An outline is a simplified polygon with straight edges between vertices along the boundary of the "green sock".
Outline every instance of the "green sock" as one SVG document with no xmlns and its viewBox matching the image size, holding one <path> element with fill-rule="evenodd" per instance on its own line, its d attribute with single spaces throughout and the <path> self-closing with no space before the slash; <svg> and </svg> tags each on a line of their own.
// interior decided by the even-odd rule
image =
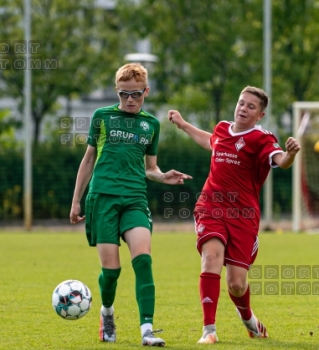
<svg viewBox="0 0 319 350">
<path fill-rule="evenodd" d="M 117 281 L 119 277 L 121 270 L 121 268 L 115 269 L 110 269 L 102 268 L 102 271 L 99 277 L 99 281 L 100 291 L 102 301 L 102 305 L 108 308 L 112 306 L 114 302 L 116 293 Z"/>
<path fill-rule="evenodd" d="M 132 265 L 135 273 L 136 279 L 136 299 L 138 304 L 140 317 L 140 324 L 150 323 L 153 324 L 153 319 L 155 304 L 155 288 L 152 273 L 152 260 L 150 255 L 146 254 L 142 254 L 132 259 Z"/>
</svg>

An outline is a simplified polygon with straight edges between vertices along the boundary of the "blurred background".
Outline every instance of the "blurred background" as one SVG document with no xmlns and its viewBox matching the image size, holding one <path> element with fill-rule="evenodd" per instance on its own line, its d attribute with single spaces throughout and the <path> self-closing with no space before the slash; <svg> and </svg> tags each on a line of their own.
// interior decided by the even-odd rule
<svg viewBox="0 0 319 350">
<path fill-rule="evenodd" d="M 141 62 L 149 69 L 151 92 L 143 107 L 161 121 L 161 135 L 158 153 L 158 163 L 163 172 L 173 168 L 191 175 L 195 178 L 182 186 L 170 186 L 149 182 L 149 203 L 155 222 L 192 222 L 192 210 L 209 171 L 210 154 L 166 122 L 167 109 L 179 109 L 186 119 L 209 132 L 221 120 L 232 120 L 239 93 L 247 84 L 264 88 L 271 98 L 271 105 L 262 123 L 265 128 L 275 133 L 282 148 L 288 136 L 295 135 L 293 105 L 296 101 L 319 102 L 319 1 L 313 0 L 228 0 L 70 0 L 66 2 L 62 0 L 0 0 L 0 226 L 21 224 L 29 229 L 40 220 L 59 220 L 67 222 L 78 168 L 85 151 L 90 119 L 95 109 L 118 102 L 114 87 L 115 70 L 127 62 Z M 314 150 L 314 144 L 319 138 L 318 107 L 304 107 L 309 114 L 300 137 L 303 143 L 303 157 L 307 163 L 298 163 L 297 182 L 301 195 L 299 201 L 301 218 L 318 215 L 319 209 L 319 153 Z M 272 229 L 274 224 L 293 221 L 293 170 L 274 169 L 271 173 L 271 180 L 262 191 L 261 204 L 265 229 Z M 26 5 L 30 13 L 30 35 L 26 37 Z M 300 108 L 297 125 L 304 113 Z M 25 199 L 28 190 L 32 195 Z"/>
</svg>

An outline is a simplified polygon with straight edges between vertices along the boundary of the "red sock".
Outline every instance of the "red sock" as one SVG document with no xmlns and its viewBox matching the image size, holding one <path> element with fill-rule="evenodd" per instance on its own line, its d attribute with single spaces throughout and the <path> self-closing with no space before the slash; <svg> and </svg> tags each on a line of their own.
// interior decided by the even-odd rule
<svg viewBox="0 0 319 350">
<path fill-rule="evenodd" d="M 203 313 L 203 319 L 204 325 L 215 324 L 215 320 L 218 301 L 220 293 L 220 275 L 212 273 L 204 272 L 200 274 L 199 288 L 202 307 Z"/>
<path fill-rule="evenodd" d="M 250 293 L 249 284 L 248 287 L 244 295 L 240 297 L 233 296 L 229 291 L 229 295 L 231 299 L 237 308 L 243 320 L 248 320 L 251 318 L 252 314 L 252 312 L 250 306 Z"/>
</svg>

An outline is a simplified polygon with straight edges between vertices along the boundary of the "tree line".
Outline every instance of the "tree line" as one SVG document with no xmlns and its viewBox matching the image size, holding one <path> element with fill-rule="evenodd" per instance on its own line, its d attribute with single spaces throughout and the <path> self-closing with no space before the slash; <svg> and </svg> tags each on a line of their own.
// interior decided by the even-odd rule
<svg viewBox="0 0 319 350">
<path fill-rule="evenodd" d="M 184 1 L 176 0 L 118 0 L 115 7 L 111 9 L 97 7 L 94 0 L 47 1 L 33 0 L 32 5 L 32 44 L 39 49 L 32 57 L 54 59 L 59 63 L 57 69 L 33 69 L 32 74 L 32 116 L 34 124 L 34 143 L 38 143 L 44 116 L 49 115 L 54 118 L 59 107 L 57 98 L 64 97 L 69 101 L 86 96 L 96 89 L 114 85 L 114 74 L 117 68 L 124 63 L 125 54 L 136 51 L 135 44 L 139 39 L 149 39 L 152 52 L 159 58 L 151 74 L 156 84 L 156 90 L 152 96 L 154 103 L 174 105 L 186 115 L 196 115 L 196 122 L 208 130 L 220 120 L 232 118 L 233 104 L 242 88 L 247 85 L 263 86 L 263 8 L 259 0 L 221 1 L 193 0 Z M 319 71 L 319 58 L 317 53 L 319 48 L 319 8 L 315 0 L 272 0 L 272 92 L 273 122 L 281 126 L 281 116 L 286 112 L 291 112 L 292 101 L 318 100 L 319 88 L 317 78 Z M 0 37 L 4 38 L 1 44 L 1 62 L 21 59 L 21 48 L 23 44 L 23 3 L 18 0 L 0 0 Z M 16 69 L 10 64 L 7 69 L 0 69 L 0 97 L 14 97 L 21 115 L 10 116 L 15 120 L 23 121 L 23 69 Z"/>
<path fill-rule="evenodd" d="M 170 125 L 171 131 L 162 135 L 158 150 L 158 164 L 162 171 L 167 171 L 173 168 L 193 176 L 193 180 L 190 180 L 179 186 L 171 186 L 147 180 L 148 190 L 149 206 L 154 218 L 166 221 L 191 220 L 195 203 L 208 174 L 211 154 L 183 135 Z M 85 151 L 85 145 L 74 147 L 63 147 L 59 142 L 55 141 L 50 143 L 48 142 L 34 149 L 33 156 L 33 214 L 35 219 L 46 219 L 53 218 L 68 219 L 77 171 Z M 1 168 L 6 170 L 0 172 L 0 220 L 22 219 L 23 215 L 23 150 L 0 150 L 0 160 Z M 283 214 L 291 212 L 291 170 L 274 169 L 274 181 L 277 185 L 274 195 L 274 215 L 278 218 Z M 84 214 L 84 194 L 81 205 Z M 167 122 L 163 122 L 165 128 Z"/>
<path fill-rule="evenodd" d="M 95 90 L 114 86 L 114 75 L 117 68 L 125 62 L 124 55 L 136 50 L 135 43 L 141 39 L 147 39 L 151 44 L 151 51 L 159 60 L 149 72 L 156 88 L 148 98 L 154 108 L 153 114 L 164 105 L 179 109 L 185 118 L 210 131 L 219 120 L 233 118 L 233 110 L 241 89 L 247 85 L 263 86 L 263 8 L 259 0 L 220 1 L 192 0 L 185 1 L 175 0 L 118 0 L 113 9 L 99 8 L 93 0 L 47 1 L 33 0 L 32 5 L 32 40 L 41 49 L 34 57 L 57 59 L 58 69 L 33 69 L 32 74 L 32 117 L 34 125 L 33 141 L 34 211 L 37 217 L 65 217 L 68 213 L 76 174 L 83 151 L 81 146 L 67 150 L 53 143 L 58 130 L 50 130 L 53 139 L 40 143 L 42 126 L 45 116 L 55 120 L 61 108 L 57 100 L 62 97 L 69 101 L 86 97 Z M 315 0 L 272 0 L 272 121 L 280 142 L 292 131 L 282 126 L 282 116 L 287 112 L 291 122 L 291 106 L 294 101 L 318 101 L 319 45 L 319 8 Z M 21 51 L 17 51 L 15 44 L 23 45 L 23 3 L 19 0 L 0 0 L 0 14 L 1 60 L 10 60 L 9 68 L 0 70 L 0 97 L 12 97 L 16 102 L 18 113 L 0 110 L 0 153 L 2 167 L 0 187 L 1 217 L 21 217 L 23 165 L 22 154 L 23 144 L 15 139 L 15 130 L 23 125 L 23 69 L 16 69 L 12 64 L 13 60 L 22 58 Z M 151 210 L 158 215 L 164 216 L 164 210 L 174 204 L 174 215 L 182 209 L 192 207 L 208 173 L 209 155 L 188 140 L 176 135 L 164 126 L 162 130 L 162 140 L 159 147 L 159 164 L 164 171 L 174 167 L 194 176 L 195 180 L 187 183 L 182 189 L 166 188 L 159 184 L 149 183 Z M 278 214 L 288 212 L 291 205 L 291 171 L 284 173 L 275 169 L 274 211 Z M 65 112 L 67 117 L 71 112 L 69 103 Z M 175 152 L 170 152 L 172 144 Z"/>
</svg>

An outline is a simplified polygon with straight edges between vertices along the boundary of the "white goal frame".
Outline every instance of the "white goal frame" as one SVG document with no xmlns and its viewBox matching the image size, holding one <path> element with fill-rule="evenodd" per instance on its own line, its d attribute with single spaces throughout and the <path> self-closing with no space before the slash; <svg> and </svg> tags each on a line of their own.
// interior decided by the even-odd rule
<svg viewBox="0 0 319 350">
<path fill-rule="evenodd" d="M 301 232 L 302 203 L 302 197 L 301 180 L 302 174 L 301 170 L 302 166 L 302 158 L 303 150 L 301 149 L 297 154 L 293 166 L 293 188 L 292 217 L 292 228 L 293 232 Z M 301 123 L 302 117 L 302 112 L 306 112 L 307 110 L 318 109 L 319 111 L 319 102 L 298 101 L 293 103 L 293 135 L 301 145 L 302 132 L 300 132 Z"/>
</svg>

